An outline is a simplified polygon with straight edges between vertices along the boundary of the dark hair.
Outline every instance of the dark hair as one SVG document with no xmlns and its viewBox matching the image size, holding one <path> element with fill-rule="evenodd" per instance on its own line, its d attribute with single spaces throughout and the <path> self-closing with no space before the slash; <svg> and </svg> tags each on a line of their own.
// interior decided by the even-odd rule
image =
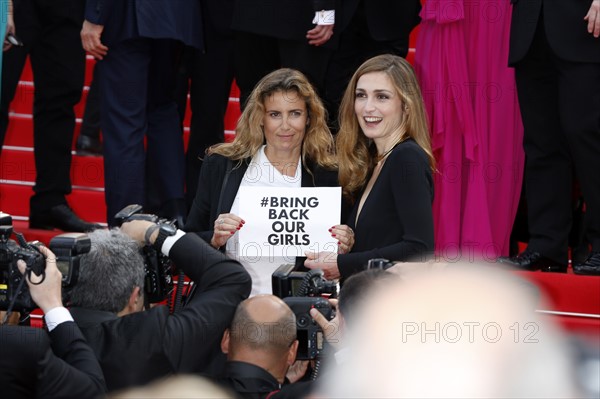
<svg viewBox="0 0 600 399">
<path fill-rule="evenodd" d="M 360 307 L 367 299 L 375 286 L 380 287 L 380 282 L 387 281 L 396 281 L 398 276 L 382 269 L 368 269 L 351 276 L 345 281 L 340 290 L 338 306 L 340 312 L 343 316 L 345 323 L 352 325 Z"/>
</svg>

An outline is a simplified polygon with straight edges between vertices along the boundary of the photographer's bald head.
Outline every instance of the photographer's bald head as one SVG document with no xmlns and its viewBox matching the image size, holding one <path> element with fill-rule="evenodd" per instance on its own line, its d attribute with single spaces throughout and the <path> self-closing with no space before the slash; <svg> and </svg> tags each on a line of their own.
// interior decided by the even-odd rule
<svg viewBox="0 0 600 399">
<path fill-rule="evenodd" d="M 227 354 L 228 360 L 250 363 L 269 371 L 280 383 L 284 380 L 287 369 L 295 360 L 298 344 L 296 337 L 296 317 L 290 308 L 278 297 L 271 295 L 258 295 L 244 301 L 238 306 L 229 329 L 225 331 L 221 345 L 222 351 Z"/>
</svg>

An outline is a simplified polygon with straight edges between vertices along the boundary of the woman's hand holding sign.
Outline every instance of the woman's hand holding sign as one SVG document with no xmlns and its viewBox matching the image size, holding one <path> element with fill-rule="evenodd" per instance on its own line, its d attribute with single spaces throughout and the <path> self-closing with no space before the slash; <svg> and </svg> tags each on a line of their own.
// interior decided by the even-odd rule
<svg viewBox="0 0 600 399">
<path fill-rule="evenodd" d="M 229 212 L 224 214 L 220 214 L 215 221 L 214 225 L 213 236 L 210 243 L 214 248 L 218 249 L 225 245 L 230 237 L 243 227 L 245 221 L 238 216 Z"/>
<path fill-rule="evenodd" d="M 338 254 L 345 254 L 350 252 L 354 244 L 355 240 L 353 230 L 349 226 L 345 225 L 336 225 L 329 229 L 332 237 L 338 240 Z"/>
</svg>

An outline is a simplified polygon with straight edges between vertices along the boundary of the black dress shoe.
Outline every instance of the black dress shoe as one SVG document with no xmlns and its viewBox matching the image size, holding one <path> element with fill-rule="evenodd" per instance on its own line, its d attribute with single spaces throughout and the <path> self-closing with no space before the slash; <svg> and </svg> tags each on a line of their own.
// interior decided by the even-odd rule
<svg viewBox="0 0 600 399">
<path fill-rule="evenodd" d="M 584 275 L 591 275 L 600 276 L 600 251 L 592 252 L 584 262 L 573 266 L 573 270 L 575 274 Z"/>
<path fill-rule="evenodd" d="M 31 213 L 29 220 L 29 227 L 33 229 L 39 229 L 50 230 L 57 228 L 67 232 L 89 232 L 98 229 L 103 228 L 101 225 L 92 223 L 85 222 L 74 213 L 72 209 L 65 204 L 62 204 L 55 206 L 44 212 Z"/>
<path fill-rule="evenodd" d="M 541 270 L 547 272 L 557 272 L 566 273 L 567 269 L 567 265 L 557 262 L 542 255 L 538 252 L 530 251 L 526 250 L 520 254 L 510 257 L 499 257 L 498 262 L 511 266 L 521 270 L 534 271 Z"/>
<path fill-rule="evenodd" d="M 102 155 L 103 151 L 103 147 L 101 142 L 99 138 L 95 138 L 90 136 L 80 134 L 77 140 L 76 145 L 76 152 L 81 155 L 91 155 L 98 156 Z"/>
</svg>

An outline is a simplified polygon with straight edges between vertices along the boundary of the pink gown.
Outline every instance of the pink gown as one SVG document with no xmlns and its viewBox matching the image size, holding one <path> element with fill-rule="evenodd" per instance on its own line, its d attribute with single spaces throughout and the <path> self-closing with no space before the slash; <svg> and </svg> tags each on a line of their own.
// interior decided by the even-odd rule
<svg viewBox="0 0 600 399">
<path fill-rule="evenodd" d="M 415 68 L 423 93 L 438 171 L 435 175 L 434 217 L 436 254 L 450 261 L 478 259 L 491 260 L 508 253 L 510 235 L 520 196 L 524 158 L 522 146 L 523 129 L 518 105 L 513 69 L 507 67 L 511 11 L 510 0 L 426 0 L 421 13 L 422 20 L 416 44 Z"/>
</svg>

